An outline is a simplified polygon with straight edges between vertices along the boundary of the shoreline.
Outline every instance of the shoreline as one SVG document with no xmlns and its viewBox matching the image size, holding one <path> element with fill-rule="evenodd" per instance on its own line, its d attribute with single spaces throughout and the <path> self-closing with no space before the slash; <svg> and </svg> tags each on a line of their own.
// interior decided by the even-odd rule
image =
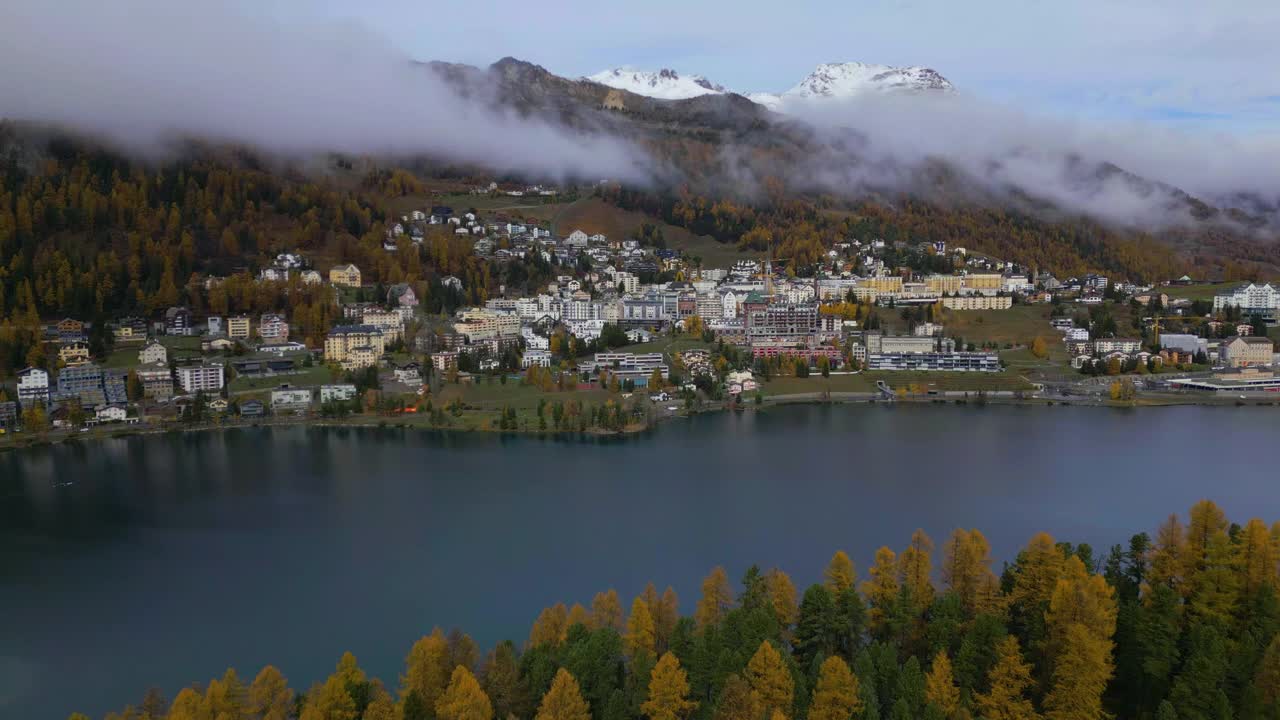
<svg viewBox="0 0 1280 720">
<path fill-rule="evenodd" d="M 1276 406 L 1280 399 L 1169 395 L 1141 397 L 1129 403 L 1086 396 L 1031 396 L 1027 397 L 995 396 L 976 392 L 962 396 L 907 396 L 884 399 L 875 393 L 847 392 L 791 393 L 764 397 L 760 405 L 748 402 L 733 408 L 723 401 L 716 401 L 698 410 L 682 410 L 656 417 L 648 423 L 628 426 L 618 431 L 594 428 L 584 431 L 474 428 L 406 421 L 403 416 L 358 415 L 345 418 L 329 418 L 306 416 L 276 417 L 246 422 L 235 421 L 193 425 L 152 426 L 144 423 L 102 426 L 85 430 L 51 431 L 37 435 L 7 436 L 0 440 L 0 453 L 69 443 L 165 434 L 205 433 L 225 430 L 299 426 L 337 428 L 411 429 L 446 433 L 590 438 L 620 440 L 646 433 L 671 420 L 727 411 L 756 412 L 772 407 L 796 405 L 950 405 L 983 407 L 988 405 L 1038 407 L 1067 406 L 1122 410 L 1195 406 L 1216 407 Z"/>
</svg>

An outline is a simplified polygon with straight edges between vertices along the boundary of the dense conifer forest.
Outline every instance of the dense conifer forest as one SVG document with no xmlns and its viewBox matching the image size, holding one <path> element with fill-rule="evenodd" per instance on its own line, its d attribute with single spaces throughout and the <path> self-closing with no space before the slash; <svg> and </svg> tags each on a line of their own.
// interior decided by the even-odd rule
<svg viewBox="0 0 1280 720">
<path fill-rule="evenodd" d="M 871 567 L 860 572 L 842 550 L 829 559 L 820 582 L 799 592 L 785 571 L 750 567 L 735 585 L 720 566 L 707 574 L 691 613 L 683 613 L 675 591 L 650 584 L 628 604 L 612 589 L 585 602 L 550 606 L 538 615 L 527 638 L 504 642 L 484 654 L 466 633 L 438 629 L 410 644 L 401 676 L 384 681 L 367 676 L 349 652 L 340 659 L 332 675 L 305 690 L 292 688 L 280 670 L 269 665 L 250 679 L 229 670 L 221 677 L 182 690 L 170 702 L 157 689 L 107 720 L 526 720 L 874 720 L 878 719 L 1097 720 L 1110 717 L 1190 720 L 1267 719 L 1280 717 L 1280 523 L 1231 523 L 1219 507 L 1207 500 L 1194 505 L 1185 519 L 1173 514 L 1151 534 L 1143 532 L 1103 553 L 1037 533 L 998 573 L 987 541 L 979 530 L 958 529 L 940 545 L 918 530 L 899 551 L 881 546 Z"/>
</svg>

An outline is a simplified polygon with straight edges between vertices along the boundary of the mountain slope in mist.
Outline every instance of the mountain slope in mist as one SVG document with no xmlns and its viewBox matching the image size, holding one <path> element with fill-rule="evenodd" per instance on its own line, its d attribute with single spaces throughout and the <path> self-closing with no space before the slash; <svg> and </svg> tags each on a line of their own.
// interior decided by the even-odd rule
<svg viewBox="0 0 1280 720">
<path fill-rule="evenodd" d="M 1270 229 L 1277 224 L 1280 197 L 1262 190 L 1200 196 L 1162 178 L 1145 176 L 1085 145 L 1077 146 L 1020 118 L 1005 139 L 992 109 L 956 94 L 951 83 L 933 70 L 860 65 L 827 66 L 800 85 L 794 97 L 823 98 L 821 103 L 794 102 L 788 114 L 777 114 L 738 94 L 711 92 L 687 98 L 661 99 L 596 82 L 563 78 L 531 63 L 507 57 L 486 69 L 433 62 L 430 67 L 464 96 L 487 91 L 496 107 L 591 134 L 602 134 L 644 149 L 651 185 L 686 185 L 707 195 L 759 199 L 769 183 L 795 193 L 826 194 L 849 198 L 909 196 L 932 202 L 1004 206 L 1053 218 L 1081 214 L 1120 225 L 1155 229 L 1216 224 L 1244 230 Z M 887 73 L 884 87 L 931 92 L 865 92 L 866 83 Z"/>
</svg>

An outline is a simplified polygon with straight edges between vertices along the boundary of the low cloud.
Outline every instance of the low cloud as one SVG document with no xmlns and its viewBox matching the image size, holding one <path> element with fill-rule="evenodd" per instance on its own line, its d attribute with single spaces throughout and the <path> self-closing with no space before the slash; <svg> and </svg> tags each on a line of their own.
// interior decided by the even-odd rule
<svg viewBox="0 0 1280 720">
<path fill-rule="evenodd" d="M 1188 203 L 1175 192 L 1179 189 L 1210 204 L 1237 205 L 1241 194 L 1251 194 L 1267 205 L 1280 205 L 1280 142 L 1273 138 L 1236 136 L 1159 127 L 1148 124 L 1098 123 L 1049 118 L 961 94 L 913 94 L 871 93 L 847 100 L 791 101 L 782 110 L 817 127 L 829 143 L 847 137 L 850 130 L 860 139 L 853 151 L 860 162 L 843 165 L 826 161 L 817 177 L 828 187 L 838 190 L 852 187 L 916 190 L 929 163 L 939 160 L 963 173 L 960 183 L 979 194 L 1005 194 L 1018 191 L 1064 208 L 1126 225 L 1173 225 L 1191 220 Z M 1137 178 L 1107 168 L 1109 163 Z"/>
<path fill-rule="evenodd" d="M 16 0 L 7 6 L 0 42 L 0 117 L 52 123 L 102 135 L 133 149 L 154 149 L 177 137 L 190 136 L 247 143 L 283 153 L 424 154 L 453 162 L 474 163 L 502 170 L 556 177 L 612 178 L 641 181 L 647 176 L 645 155 L 629 144 L 599 133 L 571 131 L 549 122 L 497 111 L 482 94 L 463 100 L 439 77 L 360 24 L 298 20 L 287 23 L 237 9 L 231 2 L 194 3 L 159 0 Z"/>
</svg>

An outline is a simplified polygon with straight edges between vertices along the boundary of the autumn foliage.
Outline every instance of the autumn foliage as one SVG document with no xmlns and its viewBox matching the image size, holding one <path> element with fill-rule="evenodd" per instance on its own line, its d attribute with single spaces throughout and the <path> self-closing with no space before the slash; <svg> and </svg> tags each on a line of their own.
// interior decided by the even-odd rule
<svg viewBox="0 0 1280 720">
<path fill-rule="evenodd" d="M 1280 527 L 1256 520 L 1233 526 L 1219 506 L 1203 500 L 1184 519 L 1173 515 L 1150 536 L 1143 532 L 1100 557 L 1088 545 L 1070 545 L 1038 532 L 997 576 L 988 541 L 978 530 L 957 529 L 943 545 L 937 574 L 933 570 L 934 543 L 920 530 L 899 553 L 885 546 L 877 550 L 866 580 L 859 587 L 851 559 L 843 552 L 809 570 L 814 580 L 797 603 L 792 579 L 780 570 L 747 569 L 736 592 L 722 567 L 705 578 L 693 617 L 680 617 L 674 591 L 647 585 L 625 612 L 616 590 L 600 592 L 587 607 L 556 604 L 539 613 L 523 650 L 506 641 L 481 661 L 474 642 L 460 632 L 433 631 L 412 645 L 397 687 L 391 690 L 366 675 L 348 652 L 332 673 L 303 692 L 294 691 L 277 668 L 265 667 L 247 687 L 232 670 L 202 686 L 183 689 L 168 703 L 153 692 L 123 716 L 178 720 L 622 720 L 861 720 L 872 719 L 1101 720 L 1108 718 L 1273 718 L 1280 709 Z"/>
</svg>

